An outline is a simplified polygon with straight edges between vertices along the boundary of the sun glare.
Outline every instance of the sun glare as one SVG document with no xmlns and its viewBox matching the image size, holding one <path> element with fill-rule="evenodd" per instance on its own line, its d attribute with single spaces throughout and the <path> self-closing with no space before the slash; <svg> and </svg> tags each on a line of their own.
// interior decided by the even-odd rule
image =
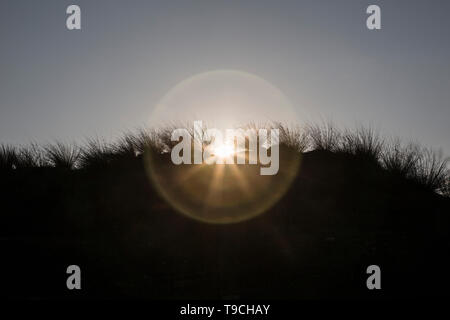
<svg viewBox="0 0 450 320">
<path fill-rule="evenodd" d="M 252 129 L 252 124 L 265 123 L 270 119 L 289 124 L 297 118 L 297 114 L 289 100 L 278 88 L 260 77 L 237 70 L 212 70 L 188 78 L 182 81 L 166 93 L 152 110 L 148 125 L 158 127 L 163 123 L 171 123 L 180 124 L 180 128 L 194 124 L 194 131 L 187 130 L 198 134 L 193 141 L 186 140 L 186 149 L 190 147 L 190 156 L 180 162 L 187 165 L 167 165 L 152 153 L 146 153 L 146 169 L 153 183 L 169 204 L 179 212 L 189 217 L 203 222 L 219 224 L 235 223 L 249 219 L 263 213 L 272 206 L 285 194 L 297 173 L 300 161 L 296 155 L 283 155 L 283 165 L 278 174 L 262 175 L 262 169 L 266 171 L 272 167 L 272 151 L 269 158 L 267 151 L 268 163 L 264 164 L 259 159 L 259 140 L 255 140 L 253 145 L 246 135 L 247 129 Z M 245 130 L 237 130 L 228 136 L 227 130 L 240 128 Z M 266 150 L 269 146 L 267 139 L 262 148 Z M 195 122 L 206 123 L 196 128 Z"/>
<path fill-rule="evenodd" d="M 216 146 L 212 151 L 212 152 L 216 157 L 221 159 L 225 159 L 229 158 L 233 156 L 235 152 L 233 146 L 229 144 L 223 144 Z"/>
</svg>

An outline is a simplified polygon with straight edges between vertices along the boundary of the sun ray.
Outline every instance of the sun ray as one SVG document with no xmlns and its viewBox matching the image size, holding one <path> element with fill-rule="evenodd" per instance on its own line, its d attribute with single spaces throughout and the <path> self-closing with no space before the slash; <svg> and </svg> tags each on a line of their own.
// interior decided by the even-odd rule
<svg viewBox="0 0 450 320">
<path fill-rule="evenodd" d="M 219 189 L 219 186 L 222 181 L 224 176 L 224 172 L 225 168 L 224 165 L 216 165 L 213 172 L 213 176 L 210 183 L 210 187 L 207 194 L 205 198 L 205 205 L 209 204 L 211 199 L 212 198 L 214 193 L 217 194 Z"/>
<path fill-rule="evenodd" d="M 238 185 L 243 192 L 245 192 L 246 196 L 250 194 L 250 190 L 247 179 L 245 178 L 236 165 L 232 165 L 230 166 L 229 166 L 233 174 Z"/>
</svg>

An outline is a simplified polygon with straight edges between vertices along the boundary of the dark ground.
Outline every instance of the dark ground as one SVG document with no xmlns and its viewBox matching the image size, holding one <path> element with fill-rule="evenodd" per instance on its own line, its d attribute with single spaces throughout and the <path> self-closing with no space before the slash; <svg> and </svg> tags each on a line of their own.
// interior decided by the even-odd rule
<svg viewBox="0 0 450 320">
<path fill-rule="evenodd" d="M 10 298 L 136 298 L 157 299 L 290 298 L 392 298 L 445 296 L 449 283 L 449 227 L 450 199 L 438 195 L 399 177 L 392 176 L 375 164 L 344 155 L 315 151 L 304 154 L 299 175 L 285 197 L 269 211 L 249 221 L 230 225 L 211 225 L 198 222 L 176 213 L 157 195 L 147 177 L 142 161 L 136 158 L 130 163 L 112 168 L 73 170 L 50 168 L 19 169 L 0 172 L 1 222 L 0 226 L 1 274 L 1 295 Z M 80 265 L 82 272 L 82 291 L 69 291 L 66 287 L 66 267 L 72 264 Z M 372 264 L 381 266 L 381 290 L 369 291 L 366 287 L 366 267 Z"/>
</svg>

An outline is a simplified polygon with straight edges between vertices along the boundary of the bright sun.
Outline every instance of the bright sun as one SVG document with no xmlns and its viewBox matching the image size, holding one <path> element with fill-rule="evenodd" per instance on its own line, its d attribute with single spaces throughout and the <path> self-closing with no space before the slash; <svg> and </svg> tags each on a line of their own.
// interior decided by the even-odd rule
<svg viewBox="0 0 450 320">
<path fill-rule="evenodd" d="M 215 147 L 214 148 L 212 153 L 218 158 L 223 159 L 224 159 L 228 158 L 234 155 L 234 149 L 232 145 L 228 144 L 222 144 Z"/>
</svg>

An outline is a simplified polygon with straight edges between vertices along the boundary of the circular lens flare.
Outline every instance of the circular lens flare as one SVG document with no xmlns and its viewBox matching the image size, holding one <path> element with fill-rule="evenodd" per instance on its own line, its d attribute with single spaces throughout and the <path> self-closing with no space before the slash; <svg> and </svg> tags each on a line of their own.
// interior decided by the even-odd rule
<svg viewBox="0 0 450 320">
<path fill-rule="evenodd" d="M 148 174 L 156 189 L 171 206 L 184 215 L 202 222 L 218 224 L 236 223 L 250 219 L 270 209 L 286 192 L 297 174 L 300 164 L 300 154 L 280 147 L 279 154 L 279 169 L 275 175 L 261 175 L 261 168 L 271 166 L 267 163 L 261 164 L 259 152 L 257 164 L 249 163 L 249 149 L 255 150 L 247 146 L 242 151 L 234 142 L 225 140 L 218 144 L 205 145 L 205 149 L 210 148 L 209 156 L 214 161 L 206 161 L 208 157 L 203 153 L 202 163 L 196 163 L 175 165 L 171 160 L 171 146 L 163 147 L 166 152 L 145 152 L 145 162 Z M 196 75 L 182 82 L 167 93 L 156 107 L 152 117 L 161 127 L 163 133 L 167 133 L 167 124 L 179 123 L 174 128 L 185 128 L 192 132 L 193 124 L 186 121 L 204 121 L 206 128 L 214 127 L 223 130 L 235 128 L 250 129 L 267 128 L 267 120 L 285 122 L 296 119 L 287 98 L 275 87 L 263 79 L 244 72 L 229 70 L 219 70 Z M 264 145 L 259 149 L 266 153 L 268 145 Z M 245 164 L 237 163 L 238 158 L 246 160 Z"/>
</svg>

